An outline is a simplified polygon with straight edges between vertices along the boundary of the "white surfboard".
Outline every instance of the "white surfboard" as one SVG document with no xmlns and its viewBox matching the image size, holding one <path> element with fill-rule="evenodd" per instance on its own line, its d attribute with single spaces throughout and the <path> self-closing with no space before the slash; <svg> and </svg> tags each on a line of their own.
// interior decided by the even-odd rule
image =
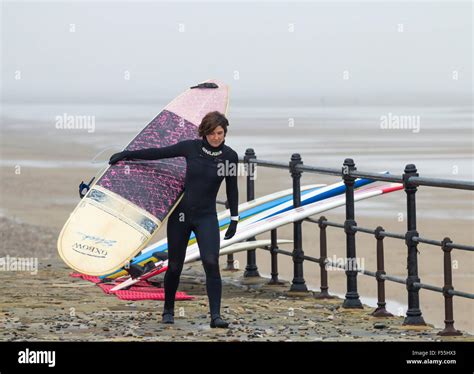
<svg viewBox="0 0 474 374">
<path fill-rule="evenodd" d="M 242 220 L 239 224 L 244 224 L 256 214 L 260 213 L 260 208 L 263 210 L 269 204 L 271 208 L 275 205 L 280 205 L 279 201 L 287 197 L 292 199 L 292 188 L 284 190 L 260 197 L 256 199 L 240 204 L 238 210 Z M 165 238 L 145 248 L 139 256 L 135 257 L 132 261 L 133 264 L 143 265 L 151 259 L 151 254 L 156 251 L 167 251 L 167 238 Z M 218 213 L 218 221 L 220 224 L 220 230 L 224 230 L 227 228 L 230 217 L 230 210 L 228 209 Z M 101 276 L 102 280 L 104 278 L 114 279 L 128 274 L 124 269 L 120 269 L 120 270 L 112 274 Z M 303 193 L 325 187 L 325 184 L 304 185 L 301 189 Z M 189 246 L 197 242 L 193 234 L 188 243 Z"/>
<path fill-rule="evenodd" d="M 344 193 L 345 189 L 344 182 L 339 182 L 310 191 L 301 196 L 301 204 L 305 205 L 309 203 L 326 199 Z M 240 229 L 252 223 L 259 221 L 276 214 L 289 210 L 293 205 L 293 201 L 291 198 L 290 200 L 274 206 L 250 217 L 239 223 Z M 163 251 L 167 249 L 166 239 L 163 239 L 163 243 L 158 244 L 153 244 L 144 249 L 142 254 L 131 263 L 143 264 L 149 261 L 155 261 L 152 256 L 152 253 L 159 251 Z M 355 181 L 355 189 L 374 182 L 374 180 L 357 178 Z M 124 271 L 119 274 L 124 276 L 125 272 Z M 225 214 L 230 214 L 227 210 Z M 114 275 L 111 277 L 115 278 L 117 276 Z M 188 246 L 188 250 L 192 247 Z"/>
<path fill-rule="evenodd" d="M 230 254 L 230 250 L 225 251 L 225 248 L 253 237 L 260 234 L 290 223 L 302 220 L 316 214 L 345 205 L 345 195 L 337 196 L 296 208 L 244 226 L 238 227 L 236 234 L 231 239 L 223 240 L 225 233 L 221 233 L 221 247 L 220 254 Z M 358 201 L 404 189 L 403 185 L 398 183 L 391 183 L 384 185 L 359 189 L 354 192 L 354 201 Z M 196 243 L 188 248 L 186 255 L 185 262 L 191 262 L 200 258 L 199 249 Z M 150 272 L 153 276 L 167 270 L 167 261 L 163 261 L 155 264 L 158 269 Z M 151 277 L 148 273 L 145 277 Z"/>
<path fill-rule="evenodd" d="M 238 252 L 250 250 L 267 246 L 271 245 L 271 240 L 258 240 L 254 241 L 248 241 L 234 244 L 230 246 L 224 248 L 219 252 L 220 256 Z M 155 263 L 155 267 L 156 271 L 148 273 L 141 277 L 135 278 L 135 279 L 130 277 L 123 282 L 119 283 L 114 287 L 110 290 L 113 292 L 129 287 L 143 280 L 145 280 L 157 275 L 158 275 L 163 268 L 164 261 Z M 276 241 L 278 245 L 293 243 L 293 241 L 291 240 L 280 239 Z M 185 263 L 192 262 L 200 259 L 199 255 L 197 258 L 191 258 L 185 257 Z"/>
</svg>

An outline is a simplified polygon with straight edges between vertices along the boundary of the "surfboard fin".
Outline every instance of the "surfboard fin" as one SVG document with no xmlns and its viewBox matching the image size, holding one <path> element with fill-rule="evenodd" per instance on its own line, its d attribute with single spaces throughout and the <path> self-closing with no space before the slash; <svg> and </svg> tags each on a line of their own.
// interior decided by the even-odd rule
<svg viewBox="0 0 474 374">
<path fill-rule="evenodd" d="M 155 267 L 155 265 L 153 261 L 150 261 L 146 263 L 143 268 L 144 272 L 142 273 L 145 274 L 154 269 Z"/>
<path fill-rule="evenodd" d="M 168 253 L 166 252 L 154 252 L 153 254 L 152 252 L 152 257 L 153 257 L 159 261 L 166 261 L 168 258 Z"/>
<path fill-rule="evenodd" d="M 218 88 L 218 85 L 214 83 L 208 82 L 204 82 L 206 83 L 201 83 L 195 86 L 190 87 L 191 89 L 198 88 Z"/>
<path fill-rule="evenodd" d="M 141 266 L 137 264 L 130 264 L 128 269 L 126 269 L 129 274 L 130 274 L 131 278 L 135 279 L 138 278 L 151 271 L 155 268 L 155 265 L 153 261 L 149 261 L 143 266 Z"/>
<path fill-rule="evenodd" d="M 141 266 L 137 264 L 130 264 L 128 268 L 126 269 L 132 278 L 137 278 L 144 274 L 144 267 Z"/>
</svg>

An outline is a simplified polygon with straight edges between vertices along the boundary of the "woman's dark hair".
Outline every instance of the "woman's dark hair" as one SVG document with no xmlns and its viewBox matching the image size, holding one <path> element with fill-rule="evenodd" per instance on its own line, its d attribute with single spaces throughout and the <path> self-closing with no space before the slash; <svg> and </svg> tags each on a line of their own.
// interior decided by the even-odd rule
<svg viewBox="0 0 474 374">
<path fill-rule="evenodd" d="M 221 113 L 217 111 L 207 113 L 205 116 L 204 116 L 198 129 L 198 133 L 200 137 L 204 137 L 214 131 L 214 129 L 220 126 L 224 129 L 224 134 L 228 133 L 227 132 L 227 128 L 229 125 L 227 118 Z"/>
</svg>

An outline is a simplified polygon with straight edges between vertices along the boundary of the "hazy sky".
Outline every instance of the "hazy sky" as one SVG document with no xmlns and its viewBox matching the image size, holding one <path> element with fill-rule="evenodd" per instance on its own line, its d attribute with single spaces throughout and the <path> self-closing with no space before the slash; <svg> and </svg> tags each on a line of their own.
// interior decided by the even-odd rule
<svg viewBox="0 0 474 374">
<path fill-rule="evenodd" d="M 437 95 L 452 101 L 466 102 L 472 94 L 472 2 L 297 2 L 148 2 L 41 2 L 2 2 L 2 92 L 4 101 L 27 100 L 60 100 L 138 102 L 173 97 L 192 84 L 210 78 L 216 78 L 231 84 L 232 99 L 250 103 L 259 102 L 310 103 L 323 97 L 350 97 L 389 100 L 393 97 L 419 99 Z M 458 71 L 458 80 L 453 79 L 453 71 Z M 344 79 L 344 71 L 348 71 L 349 79 Z M 128 71 L 131 79 L 125 79 Z"/>
</svg>

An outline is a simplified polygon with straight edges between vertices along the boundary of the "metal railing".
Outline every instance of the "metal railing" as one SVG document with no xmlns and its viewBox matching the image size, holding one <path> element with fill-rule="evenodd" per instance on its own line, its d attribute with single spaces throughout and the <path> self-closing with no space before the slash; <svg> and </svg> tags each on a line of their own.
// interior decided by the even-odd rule
<svg viewBox="0 0 474 374">
<path fill-rule="evenodd" d="M 293 223 L 294 248 L 292 252 L 279 249 L 277 245 L 277 229 L 271 230 L 271 246 L 262 248 L 271 253 L 271 279 L 269 284 L 280 284 L 278 277 L 278 254 L 293 257 L 294 271 L 290 291 L 299 292 L 307 291 L 304 276 L 304 260 L 320 264 L 320 294 L 314 297 L 323 299 L 333 297 L 329 295 L 327 265 L 343 269 L 347 278 L 347 288 L 343 308 L 363 308 L 357 289 L 357 277 L 358 273 L 376 278 L 378 303 L 372 315 L 376 317 L 388 317 L 393 315 L 386 310 L 385 295 L 385 280 L 406 285 L 408 296 L 408 307 L 403 325 L 425 325 L 419 303 L 419 289 L 425 289 L 443 294 L 445 307 L 445 328 L 438 334 L 445 336 L 463 335 L 454 328 L 453 305 L 453 296 L 474 299 L 474 294 L 455 290 L 452 281 L 452 267 L 451 254 L 452 250 L 474 251 L 473 246 L 454 243 L 447 237 L 440 241 L 424 238 L 417 232 L 416 211 L 416 194 L 418 186 L 426 186 L 474 191 L 474 182 L 420 177 L 414 164 L 407 164 L 402 175 L 383 174 L 357 171 L 354 161 L 349 158 L 345 159 L 341 169 L 308 166 L 304 165 L 300 155 L 292 154 L 289 164 L 257 159 L 253 149 L 247 149 L 244 157 L 239 160 L 246 165 L 247 175 L 247 201 L 255 200 L 255 165 L 289 170 L 293 181 L 293 207 L 301 206 L 301 177 L 303 172 L 332 175 L 341 177 L 345 185 L 346 211 L 346 221 L 342 224 L 329 221 L 323 216 L 318 219 L 308 218 Z M 356 178 L 364 178 L 380 181 L 402 183 L 407 197 L 407 232 L 400 234 L 387 232 L 380 226 L 375 229 L 358 227 L 355 218 L 354 185 Z M 418 273 L 418 243 L 441 247 L 444 254 L 444 287 L 421 283 Z M 384 260 L 384 237 L 403 240 L 407 248 L 407 278 L 402 278 L 386 274 Z M 376 253 L 377 271 L 360 270 L 355 265 L 356 259 L 356 245 L 355 236 L 357 232 L 374 235 L 376 242 Z M 328 259 L 326 230 L 327 226 L 343 229 L 346 235 L 346 262 L 344 266 L 334 263 Z M 302 221 L 318 224 L 320 235 L 320 258 L 314 258 L 304 254 L 302 242 Z M 247 263 L 244 276 L 249 277 L 259 276 L 256 260 L 256 250 L 248 250 L 247 255 Z M 226 270 L 234 270 L 234 255 L 228 255 Z"/>
</svg>

